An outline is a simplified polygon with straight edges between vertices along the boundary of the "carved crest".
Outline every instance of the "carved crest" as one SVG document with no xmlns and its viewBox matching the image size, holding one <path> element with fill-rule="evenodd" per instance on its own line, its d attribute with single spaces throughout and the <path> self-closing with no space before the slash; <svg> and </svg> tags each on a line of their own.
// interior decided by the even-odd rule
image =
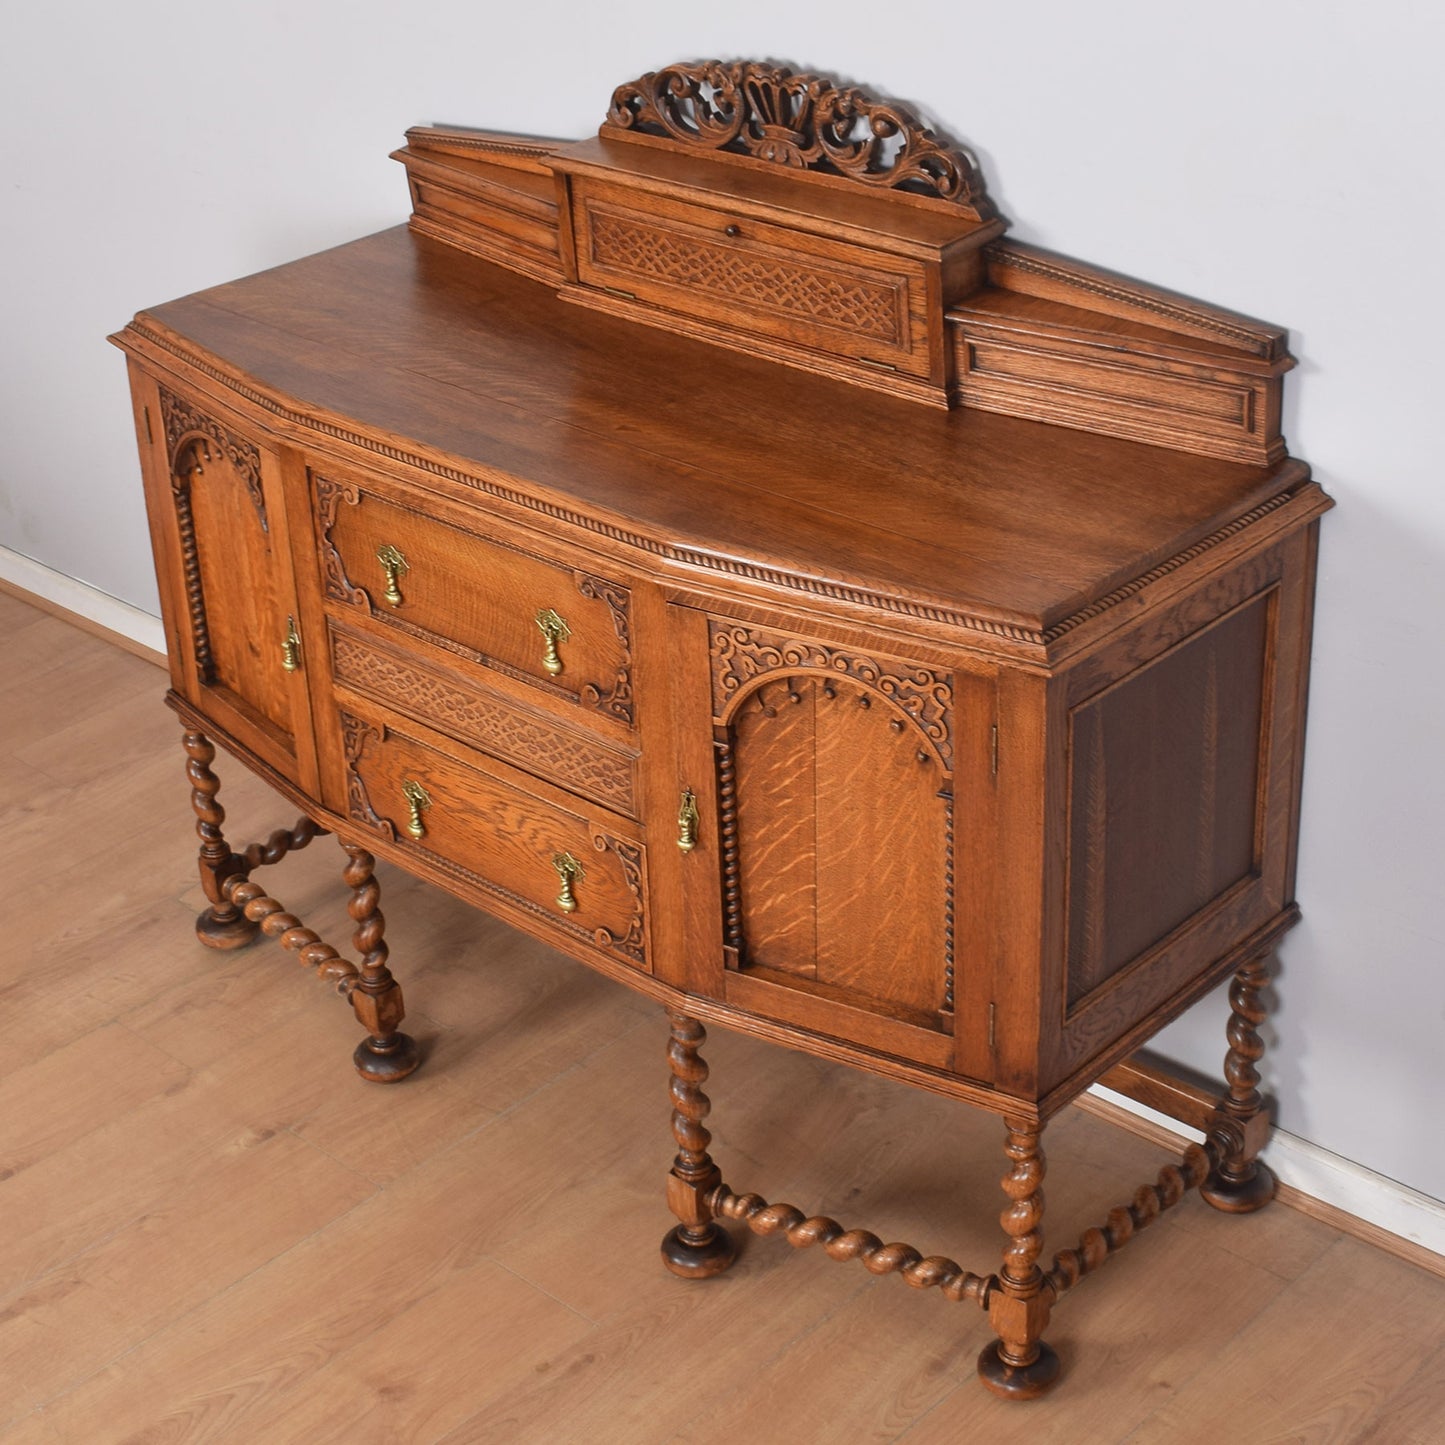
<svg viewBox="0 0 1445 1445">
<path fill-rule="evenodd" d="M 829 78 L 756 62 L 707 60 L 694 65 L 676 64 L 644 76 L 615 90 L 606 123 L 612 128 L 665 137 L 678 143 L 741 155 L 795 169 L 808 169 L 844 177 L 881 189 L 892 189 L 956 203 L 981 220 L 994 214 L 977 165 L 963 149 L 946 144 L 900 103 L 877 100 L 856 87 L 839 87 Z"/>
</svg>

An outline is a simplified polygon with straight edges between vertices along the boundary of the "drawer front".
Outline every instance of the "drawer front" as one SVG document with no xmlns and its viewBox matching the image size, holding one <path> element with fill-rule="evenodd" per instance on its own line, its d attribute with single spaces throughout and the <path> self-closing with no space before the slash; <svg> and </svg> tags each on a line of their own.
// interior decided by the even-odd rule
<svg viewBox="0 0 1445 1445">
<path fill-rule="evenodd" d="M 541 558 L 514 543 L 485 538 L 351 482 L 314 474 L 313 489 L 328 600 L 361 609 L 378 622 L 504 674 L 540 686 L 585 708 L 630 725 L 634 723 L 629 590 L 618 583 Z"/>
<path fill-rule="evenodd" d="M 921 377 L 929 371 L 925 313 L 925 274 L 922 266 L 894 256 L 882 267 L 877 253 L 717 210 L 580 181 L 576 185 L 575 219 L 579 278 L 591 286 L 625 291 L 642 301 L 844 357 L 872 360 Z"/>
<path fill-rule="evenodd" d="M 441 667 L 432 666 L 398 648 L 387 647 L 332 620 L 328 625 L 333 680 L 464 745 L 470 745 L 618 812 L 636 816 L 635 754 L 589 733 L 565 728 L 546 715 L 521 709 L 510 700 Z"/>
<path fill-rule="evenodd" d="M 339 717 L 345 748 L 349 816 L 422 855 L 485 904 L 499 905 L 535 930 L 557 933 L 636 967 L 647 969 L 644 849 L 617 819 L 597 820 L 534 795 L 526 786 L 528 780 L 505 769 L 468 764 L 382 719 L 341 710 Z"/>
</svg>

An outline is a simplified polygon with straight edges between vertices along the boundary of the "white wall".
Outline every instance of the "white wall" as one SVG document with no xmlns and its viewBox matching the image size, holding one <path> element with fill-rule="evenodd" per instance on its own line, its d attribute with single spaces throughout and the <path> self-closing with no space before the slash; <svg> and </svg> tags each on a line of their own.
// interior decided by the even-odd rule
<svg viewBox="0 0 1445 1445">
<path fill-rule="evenodd" d="M 0 543 L 147 609 L 155 608 L 121 359 L 101 339 L 137 309 L 400 221 L 407 209 L 402 169 L 385 158 L 409 123 L 449 121 L 576 137 L 595 129 L 614 84 L 668 61 L 714 54 L 784 58 L 911 99 L 976 148 L 1016 235 L 1291 327 L 1301 367 L 1289 380 L 1288 438 L 1341 504 L 1325 521 L 1299 890 L 1308 920 L 1284 947 L 1276 1051 L 1267 1067 L 1286 1129 L 1437 1198 L 1445 1198 L 1439 1107 L 1445 1046 L 1445 856 L 1444 505 L 1434 463 L 1442 336 L 1441 9 L 1408 1 L 1222 0 L 1190 8 L 1140 0 L 870 5 L 705 7 L 541 0 L 500 13 L 473 0 L 435 0 L 411 14 L 378 0 L 28 6 L 7 24 L 0 215 L 5 285 L 0 301 Z M 1176 1054 L 1213 1069 L 1221 1053 L 1221 1013 L 1178 1023 L 1167 1037 Z"/>
</svg>

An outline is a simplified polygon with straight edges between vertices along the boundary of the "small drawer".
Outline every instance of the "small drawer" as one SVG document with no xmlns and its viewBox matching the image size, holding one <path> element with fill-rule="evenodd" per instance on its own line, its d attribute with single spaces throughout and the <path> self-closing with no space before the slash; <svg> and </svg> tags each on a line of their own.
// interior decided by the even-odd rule
<svg viewBox="0 0 1445 1445">
<path fill-rule="evenodd" d="M 876 362 L 923 378 L 929 374 L 925 267 L 920 263 L 716 209 L 578 179 L 574 189 L 574 221 L 579 279 L 586 285 L 626 293 L 635 299 L 732 328 L 742 337 L 749 332 L 842 357 Z"/>
<path fill-rule="evenodd" d="M 499 764 L 466 763 L 372 715 L 361 716 L 342 710 L 339 715 L 345 755 L 347 811 L 353 819 L 422 854 L 481 902 L 544 922 L 570 939 L 638 968 L 647 969 L 644 849 L 620 820 L 592 818 L 535 795 L 527 786 L 530 780 Z"/>
<path fill-rule="evenodd" d="M 376 621 L 506 675 L 540 685 L 588 709 L 634 724 L 629 590 L 618 583 L 547 560 L 510 541 L 482 537 L 357 484 L 329 476 L 313 476 L 318 532 L 322 546 L 326 596 L 331 602 L 365 610 Z"/>
</svg>

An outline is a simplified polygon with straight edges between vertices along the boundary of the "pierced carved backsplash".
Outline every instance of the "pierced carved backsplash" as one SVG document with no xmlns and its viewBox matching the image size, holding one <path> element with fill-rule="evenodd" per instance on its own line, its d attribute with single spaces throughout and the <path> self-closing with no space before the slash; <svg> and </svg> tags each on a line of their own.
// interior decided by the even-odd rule
<svg viewBox="0 0 1445 1445">
<path fill-rule="evenodd" d="M 685 145 L 730 152 L 791 168 L 831 172 L 879 189 L 896 189 L 954 202 L 981 219 L 994 214 L 977 166 L 966 152 L 941 140 L 901 103 L 875 99 L 856 87 L 840 87 L 827 77 L 751 61 L 707 60 L 694 65 L 678 64 L 647 74 L 615 90 L 607 118 L 611 127 L 662 136 Z"/>
</svg>

